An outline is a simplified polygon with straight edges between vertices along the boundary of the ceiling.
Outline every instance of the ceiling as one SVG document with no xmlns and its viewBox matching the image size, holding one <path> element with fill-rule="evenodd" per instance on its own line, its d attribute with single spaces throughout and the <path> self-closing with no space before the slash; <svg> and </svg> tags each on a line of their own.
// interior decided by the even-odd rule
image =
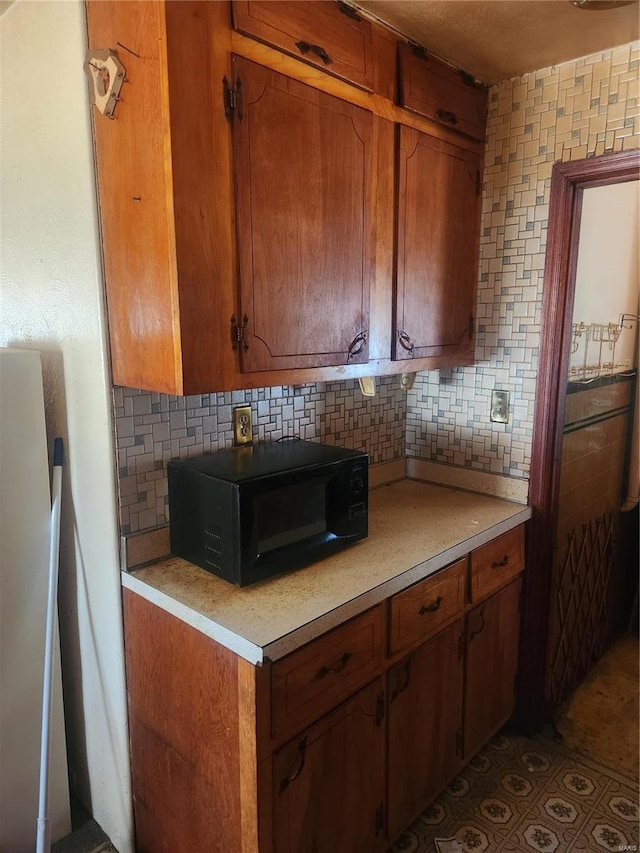
<svg viewBox="0 0 640 853">
<path fill-rule="evenodd" d="M 355 0 L 356 4 L 440 57 L 469 72 L 485 83 L 494 83 L 634 41 L 639 38 L 639 7 L 637 2 L 623 6 L 611 1 L 605 10 L 578 8 L 568 0 Z M 605 5 L 591 1 L 594 7 Z"/>
</svg>

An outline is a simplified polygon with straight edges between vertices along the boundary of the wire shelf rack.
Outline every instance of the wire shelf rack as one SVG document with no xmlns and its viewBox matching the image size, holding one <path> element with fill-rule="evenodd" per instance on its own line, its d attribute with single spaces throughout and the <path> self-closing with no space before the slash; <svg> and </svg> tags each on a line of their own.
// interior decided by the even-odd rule
<svg viewBox="0 0 640 853">
<path fill-rule="evenodd" d="M 574 381 L 590 382 L 600 377 L 624 371 L 629 369 L 629 363 L 616 361 L 616 346 L 624 330 L 632 328 L 639 319 L 639 314 L 621 314 L 617 322 L 599 323 L 590 323 L 580 322 L 572 324 L 572 341 L 569 380 Z"/>
</svg>

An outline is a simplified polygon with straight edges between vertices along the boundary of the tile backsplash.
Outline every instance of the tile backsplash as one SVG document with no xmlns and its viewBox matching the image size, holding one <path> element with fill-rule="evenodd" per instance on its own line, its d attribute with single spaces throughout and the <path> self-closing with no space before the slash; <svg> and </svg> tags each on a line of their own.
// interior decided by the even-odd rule
<svg viewBox="0 0 640 853">
<path fill-rule="evenodd" d="M 419 374 L 407 402 L 407 455 L 524 479 L 529 477 L 536 382 L 539 350 L 542 296 L 552 168 L 555 161 L 568 161 L 640 147 L 640 43 L 636 42 L 497 84 L 490 91 L 485 161 L 477 309 L 476 364 L 472 367 Z M 493 388 L 511 392 L 510 424 L 506 425 L 489 422 L 491 392 Z"/>
<path fill-rule="evenodd" d="M 291 435 L 369 452 L 372 463 L 403 457 L 405 452 L 406 392 L 401 389 L 399 376 L 378 378 L 376 397 L 363 396 L 356 381 L 305 384 L 182 397 L 118 387 L 113 391 L 120 501 L 121 534 L 135 533 L 168 522 L 166 464 L 172 458 L 195 456 L 233 445 L 232 410 L 235 405 L 251 404 L 255 439 L 261 442 Z"/>
</svg>

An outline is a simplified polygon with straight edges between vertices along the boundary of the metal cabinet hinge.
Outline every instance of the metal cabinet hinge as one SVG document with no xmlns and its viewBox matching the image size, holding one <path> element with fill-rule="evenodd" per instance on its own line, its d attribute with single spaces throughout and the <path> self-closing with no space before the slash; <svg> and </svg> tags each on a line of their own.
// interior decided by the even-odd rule
<svg viewBox="0 0 640 853">
<path fill-rule="evenodd" d="M 242 105 L 242 84 L 238 79 L 235 87 L 231 86 L 226 76 L 225 76 L 222 83 L 223 87 L 223 100 L 225 117 L 232 122 L 236 117 L 240 122 L 243 118 Z"/>
<path fill-rule="evenodd" d="M 458 72 L 463 82 L 468 86 L 476 88 L 480 88 L 474 76 L 468 72 L 467 72 L 459 68 Z"/>
<path fill-rule="evenodd" d="M 469 316 L 468 333 L 469 339 L 473 339 L 474 329 L 474 318 L 472 313 L 471 312 Z"/>
<path fill-rule="evenodd" d="M 426 49 L 421 45 L 415 42 L 409 41 L 409 45 L 414 55 L 420 58 L 425 60 L 429 59 L 429 55 Z"/>
<path fill-rule="evenodd" d="M 245 313 L 242 320 L 242 324 L 238 324 L 235 315 L 232 316 L 231 321 L 231 341 L 233 351 L 237 350 L 240 344 L 245 351 L 249 350 L 248 335 L 248 318 Z"/>
<path fill-rule="evenodd" d="M 356 22 L 360 22 L 362 19 L 357 10 L 353 7 L 349 5 L 341 0 L 337 0 L 337 4 L 338 8 L 342 13 Z"/>
</svg>

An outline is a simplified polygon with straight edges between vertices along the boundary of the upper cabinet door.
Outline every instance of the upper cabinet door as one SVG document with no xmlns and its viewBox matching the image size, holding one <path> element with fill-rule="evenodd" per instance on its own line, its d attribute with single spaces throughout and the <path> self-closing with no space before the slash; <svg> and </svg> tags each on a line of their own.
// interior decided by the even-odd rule
<svg viewBox="0 0 640 853">
<path fill-rule="evenodd" d="M 261 371 L 360 363 L 368 361 L 369 301 L 373 249 L 372 114 L 242 58 L 233 57 L 234 75 L 240 102 L 234 123 L 235 174 L 241 310 L 238 318 L 242 371 Z"/>
<path fill-rule="evenodd" d="M 241 32 L 254 37 L 321 68 L 329 73 L 353 83 L 372 92 L 374 79 L 372 25 L 347 4 L 328 0 L 311 0 L 307 2 L 279 2 L 275 0 L 234 0 L 232 5 L 234 27 Z"/>
<path fill-rule="evenodd" d="M 473 337 L 480 207 L 480 160 L 474 153 L 402 125 L 399 129 L 399 176 L 397 232 L 397 266 L 394 359 L 413 357 L 441 357 L 449 364 L 470 362 L 473 358 Z"/>
<path fill-rule="evenodd" d="M 400 43 L 398 51 L 400 91 L 400 105 L 479 140 L 485 140 L 488 91 L 486 87 L 476 83 L 471 75 L 455 69 L 407 44 Z"/>
</svg>

